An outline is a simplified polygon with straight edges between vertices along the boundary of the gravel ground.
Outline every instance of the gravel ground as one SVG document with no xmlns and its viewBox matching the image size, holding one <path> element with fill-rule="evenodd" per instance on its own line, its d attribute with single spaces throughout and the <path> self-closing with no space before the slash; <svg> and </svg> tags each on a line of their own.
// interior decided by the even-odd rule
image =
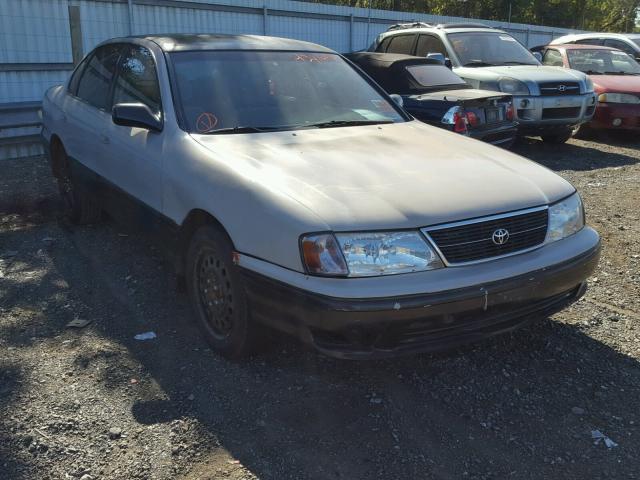
<svg viewBox="0 0 640 480">
<path fill-rule="evenodd" d="M 512 334 L 445 354 L 415 356 L 377 362 L 344 362 L 323 357 L 281 337 L 262 354 L 244 363 L 232 363 L 214 356 L 192 325 L 185 295 L 177 293 L 171 271 L 153 243 L 110 222 L 88 227 L 70 226 L 62 217 L 54 183 L 43 158 L 3 161 L 0 187 L 0 479 L 342 479 L 639 478 L 640 424 L 640 267 L 640 142 L 619 137 L 589 142 L 574 140 L 563 146 L 549 146 L 530 139 L 515 150 L 559 172 L 579 187 L 586 204 L 589 223 L 597 228 L 605 241 L 601 264 L 586 296 L 567 310 Z M 158 338 L 146 341 L 133 340 L 136 334 L 153 330 Z M 65 328 L 74 319 L 91 322 L 85 328 Z M 591 437 L 595 429 L 608 438 L 597 441 Z"/>
</svg>

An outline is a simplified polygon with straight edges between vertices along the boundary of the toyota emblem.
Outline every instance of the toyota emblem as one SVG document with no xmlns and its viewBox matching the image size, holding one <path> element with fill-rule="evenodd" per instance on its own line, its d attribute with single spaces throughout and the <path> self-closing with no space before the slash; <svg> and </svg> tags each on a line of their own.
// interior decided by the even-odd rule
<svg viewBox="0 0 640 480">
<path fill-rule="evenodd" d="M 501 245 L 505 244 L 508 240 L 509 238 L 509 234 L 508 230 L 501 228 L 496 230 L 495 230 L 492 235 L 492 239 L 493 243 L 497 245 Z"/>
</svg>

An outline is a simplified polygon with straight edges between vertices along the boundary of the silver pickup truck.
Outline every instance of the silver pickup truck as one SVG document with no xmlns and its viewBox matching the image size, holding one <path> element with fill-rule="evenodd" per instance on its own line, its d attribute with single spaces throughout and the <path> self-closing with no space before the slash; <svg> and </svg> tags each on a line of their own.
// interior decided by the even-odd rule
<svg viewBox="0 0 640 480">
<path fill-rule="evenodd" d="M 540 135 L 545 142 L 562 143 L 568 140 L 575 127 L 590 120 L 595 112 L 596 98 L 591 80 L 582 72 L 541 65 L 537 58 L 508 33 L 479 24 L 454 24 L 433 26 L 425 23 L 396 24 L 379 36 L 369 50 L 380 52 L 401 53 L 424 57 L 443 56 L 456 73 L 475 88 L 505 92 L 513 95 L 517 119 L 520 125 L 519 131 L 520 135 Z"/>
</svg>

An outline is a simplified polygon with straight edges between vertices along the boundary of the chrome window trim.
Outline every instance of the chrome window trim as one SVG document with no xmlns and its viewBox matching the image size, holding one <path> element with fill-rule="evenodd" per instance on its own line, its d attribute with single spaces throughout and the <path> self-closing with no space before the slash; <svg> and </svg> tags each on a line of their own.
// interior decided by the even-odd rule
<svg viewBox="0 0 640 480">
<path fill-rule="evenodd" d="M 546 210 L 550 209 L 548 205 L 537 207 L 500 214 L 441 224 L 421 228 L 420 230 L 427 240 L 429 244 L 436 252 L 446 267 L 452 267 L 465 266 L 483 263 L 522 254 L 527 253 L 540 248 L 546 244 L 546 240 L 537 245 L 529 248 L 506 254 L 482 259 L 465 262 L 449 262 L 430 235 L 429 232 L 432 231 L 468 225 L 517 216 Z"/>
</svg>

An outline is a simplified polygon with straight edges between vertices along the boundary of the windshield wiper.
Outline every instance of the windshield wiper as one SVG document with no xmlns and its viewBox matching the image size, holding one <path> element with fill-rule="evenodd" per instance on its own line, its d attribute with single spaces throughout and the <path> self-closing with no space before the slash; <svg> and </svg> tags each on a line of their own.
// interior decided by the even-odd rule
<svg viewBox="0 0 640 480">
<path fill-rule="evenodd" d="M 503 62 L 502 65 L 525 65 L 529 66 L 536 65 L 536 64 L 526 62 L 512 61 L 506 61 L 508 62 Z"/>
<path fill-rule="evenodd" d="M 300 127 L 332 128 L 330 127 L 356 126 L 372 125 L 381 124 L 386 124 L 395 123 L 391 120 L 333 120 L 331 121 L 321 122 L 303 125 Z"/>
<path fill-rule="evenodd" d="M 472 61 L 464 64 L 463 67 L 473 67 L 492 66 L 497 66 L 496 64 L 483 61 L 479 60 L 474 60 Z"/>
<path fill-rule="evenodd" d="M 237 126 L 233 127 L 223 128 L 217 129 L 213 129 L 197 133 L 204 134 L 231 134 L 254 133 L 271 131 L 280 130 L 284 130 L 292 128 L 288 126 L 281 126 L 277 127 L 271 126 L 258 127 L 252 126 Z"/>
</svg>

